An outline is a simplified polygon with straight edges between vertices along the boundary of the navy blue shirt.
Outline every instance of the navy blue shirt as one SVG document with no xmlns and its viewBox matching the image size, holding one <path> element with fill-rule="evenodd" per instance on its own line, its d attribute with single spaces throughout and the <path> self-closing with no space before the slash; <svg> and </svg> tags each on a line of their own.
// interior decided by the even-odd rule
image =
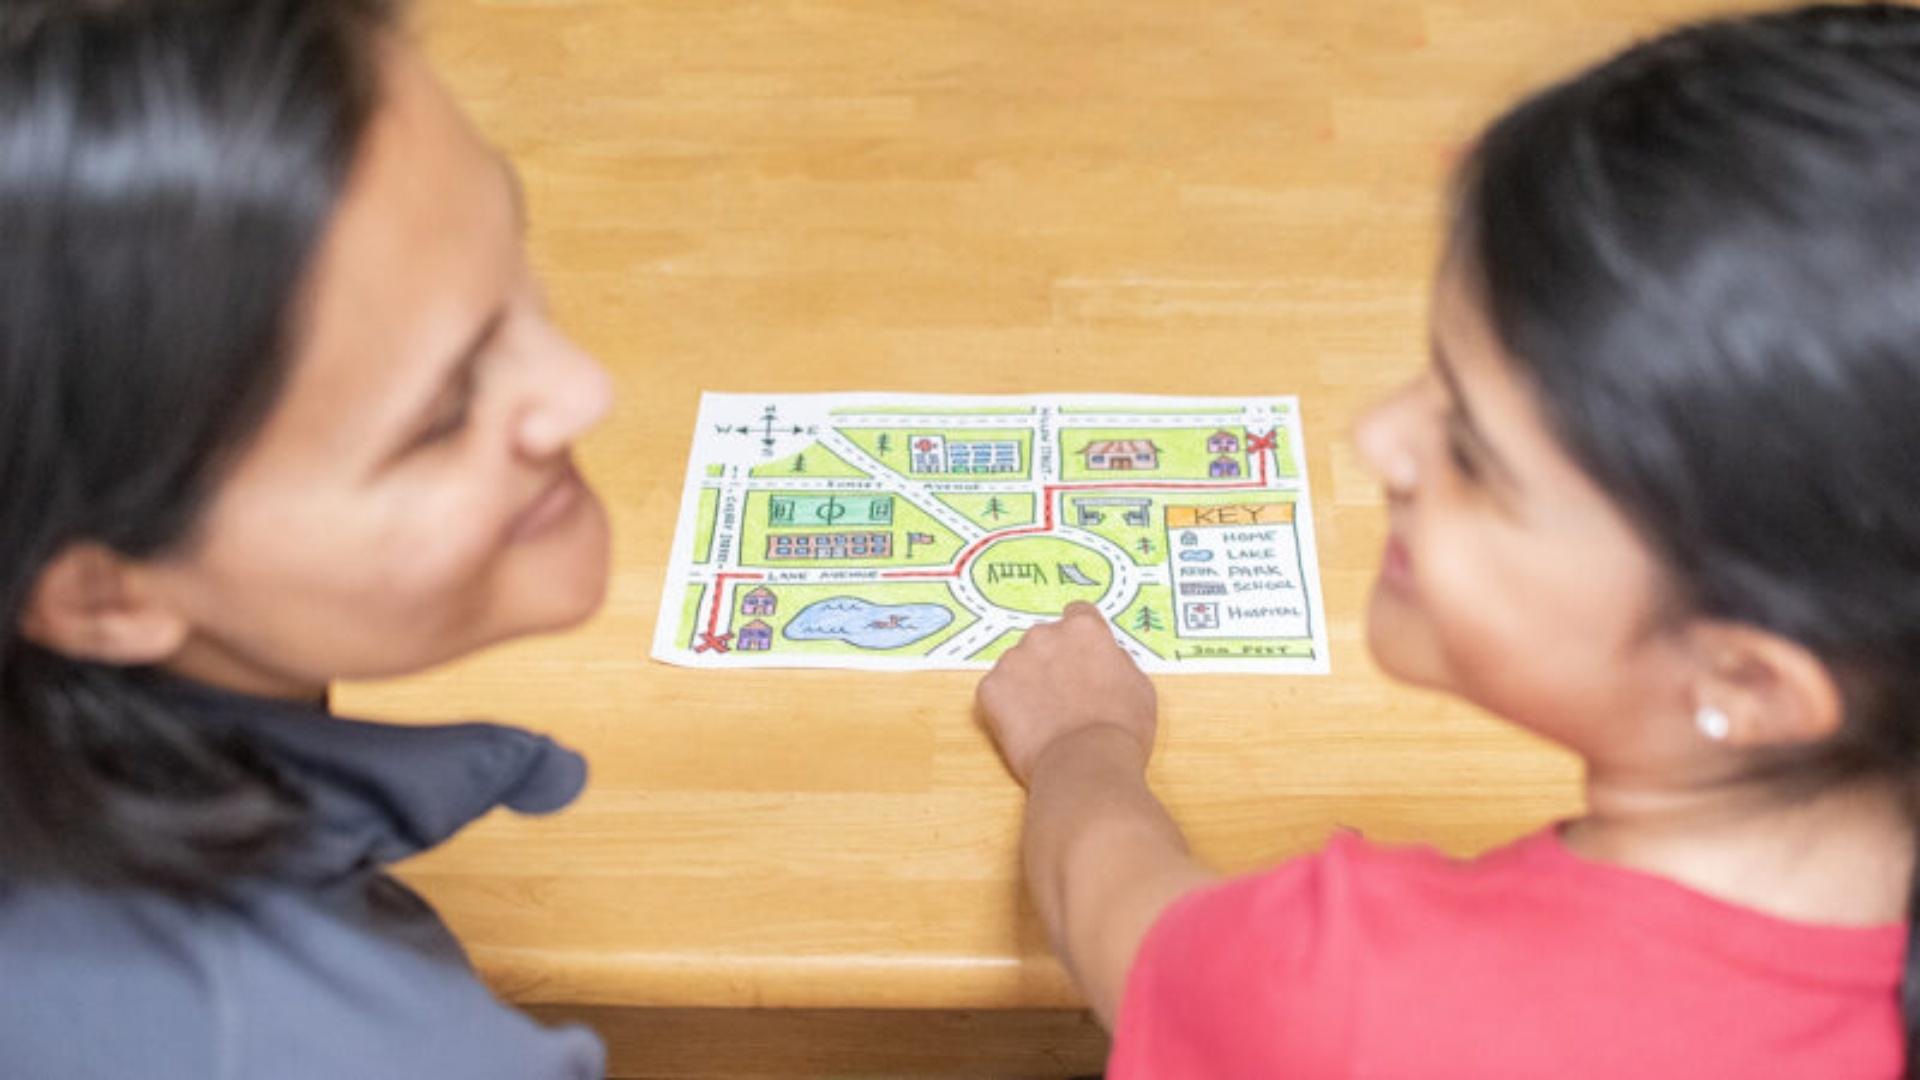
<svg viewBox="0 0 1920 1080">
<path fill-rule="evenodd" d="M 170 689 L 197 721 L 252 738 L 310 799 L 312 825 L 269 874 L 236 886 L 228 903 L 189 902 L 144 892 L 29 883 L 0 888 L 0 1076 L 8 1080 L 438 1080 L 597 1080 L 604 1075 L 604 1050 L 583 1027 L 546 1028 L 496 999 L 474 976 L 456 939 L 424 901 L 384 871 L 387 865 L 436 845 L 498 805 L 533 814 L 554 811 L 571 802 L 586 782 L 583 759 L 540 735 L 491 724 L 406 727 L 337 719 L 316 706 L 261 700 L 184 685 Z"/>
</svg>

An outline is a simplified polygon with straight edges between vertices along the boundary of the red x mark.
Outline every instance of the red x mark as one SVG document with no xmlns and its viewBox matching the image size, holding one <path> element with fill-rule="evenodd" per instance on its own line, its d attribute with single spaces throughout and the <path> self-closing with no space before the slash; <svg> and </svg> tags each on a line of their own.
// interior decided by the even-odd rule
<svg viewBox="0 0 1920 1080">
<path fill-rule="evenodd" d="M 695 645 L 694 653 L 702 653 L 710 650 L 720 654 L 724 654 L 730 652 L 728 643 L 733 635 L 730 631 L 725 633 L 702 633 L 700 642 Z"/>
<path fill-rule="evenodd" d="M 1255 434 L 1250 432 L 1247 447 L 1247 452 L 1252 453 L 1276 449 L 1277 431 L 1270 431 L 1264 435 Z"/>
</svg>

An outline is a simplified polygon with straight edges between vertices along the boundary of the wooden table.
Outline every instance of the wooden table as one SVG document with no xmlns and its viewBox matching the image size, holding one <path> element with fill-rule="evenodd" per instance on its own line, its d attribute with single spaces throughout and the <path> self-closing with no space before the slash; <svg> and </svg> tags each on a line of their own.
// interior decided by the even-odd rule
<svg viewBox="0 0 1920 1080">
<path fill-rule="evenodd" d="M 1379 493 L 1345 441 L 1357 409 L 1423 363 L 1425 289 L 1440 238 L 1448 167 L 1481 123 L 1519 91 L 1706 5 L 1692 0 L 1508 0 L 1225 3 L 1186 0 L 425 0 L 418 16 L 429 50 L 483 128 L 519 161 L 533 206 L 532 248 L 562 322 L 617 373 L 622 404 L 582 452 L 616 523 L 616 567 L 604 612 L 578 633 L 512 646 L 422 678 L 340 690 L 343 711 L 407 719 L 491 716 L 548 731 L 590 756 L 594 783 L 578 805 L 549 820 L 494 817 L 406 871 L 440 908 L 500 992 L 545 1014 L 590 1017 L 613 1042 L 615 1076 L 1062 1075 L 1097 1067 L 1102 1047 L 1024 901 L 1015 855 L 1021 798 L 972 720 L 970 674 L 709 673 L 658 666 L 647 658 L 699 390 L 1301 394 L 1335 670 L 1321 678 L 1182 677 L 1162 680 L 1163 742 L 1152 778 L 1204 858 L 1235 871 L 1312 848 L 1336 825 L 1472 853 L 1576 808 L 1573 761 L 1464 707 L 1389 684 L 1368 662 L 1360 620 L 1383 533 Z"/>
</svg>

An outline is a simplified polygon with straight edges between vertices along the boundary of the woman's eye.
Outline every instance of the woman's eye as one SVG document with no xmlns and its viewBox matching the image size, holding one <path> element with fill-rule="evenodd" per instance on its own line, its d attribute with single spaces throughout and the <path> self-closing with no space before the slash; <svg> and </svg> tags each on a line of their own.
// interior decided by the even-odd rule
<svg viewBox="0 0 1920 1080">
<path fill-rule="evenodd" d="M 469 419 L 474 391 L 474 377 L 470 367 L 462 376 L 445 403 L 437 412 L 434 419 L 415 437 L 414 446 L 418 449 L 422 449 L 445 441 L 459 434 L 465 427 Z"/>
<path fill-rule="evenodd" d="M 458 403 L 447 410 L 421 433 L 417 443 L 422 447 L 445 441 L 457 434 L 465 427 L 469 415 L 468 403 L 463 395 Z"/>
</svg>

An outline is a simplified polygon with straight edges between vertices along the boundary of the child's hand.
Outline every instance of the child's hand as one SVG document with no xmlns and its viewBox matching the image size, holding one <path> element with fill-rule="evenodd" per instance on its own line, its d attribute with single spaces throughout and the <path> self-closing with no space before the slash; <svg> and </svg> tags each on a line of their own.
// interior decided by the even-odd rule
<svg viewBox="0 0 1920 1080">
<path fill-rule="evenodd" d="M 1154 744 L 1157 702 L 1152 684 L 1114 640 L 1108 623 L 1091 604 L 1077 602 L 1068 606 L 1060 621 L 1032 628 L 1018 645 L 1004 654 L 978 687 L 977 700 L 987 726 L 1014 775 L 1023 785 L 1029 784 L 1036 765 L 1049 747 L 1068 736 L 1091 729 L 1118 729 L 1136 742 L 1143 771 Z"/>
</svg>

